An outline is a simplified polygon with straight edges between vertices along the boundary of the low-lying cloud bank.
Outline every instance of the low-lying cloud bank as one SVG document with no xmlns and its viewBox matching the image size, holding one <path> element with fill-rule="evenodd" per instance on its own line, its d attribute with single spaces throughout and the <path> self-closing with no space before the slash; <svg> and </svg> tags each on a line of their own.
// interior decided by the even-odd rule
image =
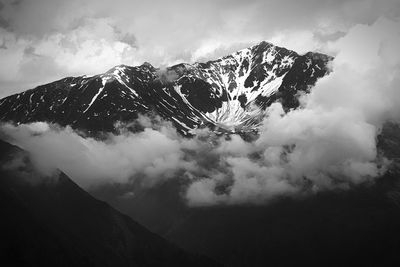
<svg viewBox="0 0 400 267">
<path fill-rule="evenodd" d="M 11 142 L 30 152 L 35 165 L 43 172 L 49 174 L 57 168 L 62 170 L 82 186 L 89 187 L 111 182 L 136 184 L 141 188 L 154 186 L 168 179 L 183 179 L 188 183 L 183 194 L 191 206 L 204 205 L 250 203 L 262 203 L 279 196 L 306 194 L 318 191 L 340 188 L 345 189 L 357 184 L 371 182 L 385 170 L 385 159 L 377 153 L 376 140 L 383 123 L 389 120 L 400 121 L 400 54 L 397 47 L 400 42 L 400 20 L 379 19 L 373 25 L 356 25 L 342 38 L 329 44 L 327 49 L 335 53 L 331 74 L 321 79 L 309 94 L 301 96 L 302 108 L 285 113 L 278 102 L 270 106 L 256 141 L 246 142 L 240 136 L 220 137 L 201 129 L 193 139 L 183 138 L 177 134 L 169 123 L 159 121 L 155 122 L 141 116 L 139 122 L 144 128 L 143 132 L 133 133 L 122 129 L 119 135 L 110 134 L 107 140 L 103 141 L 81 136 L 69 127 L 64 128 L 43 123 L 15 126 L 6 123 L 1 129 Z"/>
</svg>

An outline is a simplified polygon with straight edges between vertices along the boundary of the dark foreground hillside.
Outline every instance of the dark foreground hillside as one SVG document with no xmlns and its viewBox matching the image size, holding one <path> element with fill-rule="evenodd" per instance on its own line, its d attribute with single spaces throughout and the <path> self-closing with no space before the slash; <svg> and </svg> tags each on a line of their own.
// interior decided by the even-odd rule
<svg viewBox="0 0 400 267">
<path fill-rule="evenodd" d="M 152 233 L 126 216 L 115 210 L 105 203 L 97 200 L 81 189 L 64 174 L 59 174 L 57 178 L 46 179 L 35 174 L 29 161 L 22 151 L 0 140 L 0 159 L 2 166 L 0 173 L 0 266 L 173 266 L 214 266 L 214 263 L 205 258 L 189 254 L 166 241 L 162 238 Z M 15 153 L 19 154 L 18 160 L 12 159 Z"/>
</svg>

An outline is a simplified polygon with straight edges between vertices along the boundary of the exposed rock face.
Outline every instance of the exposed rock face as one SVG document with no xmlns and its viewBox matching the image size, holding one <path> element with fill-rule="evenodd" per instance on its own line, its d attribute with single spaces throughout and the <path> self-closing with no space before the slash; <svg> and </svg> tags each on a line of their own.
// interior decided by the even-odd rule
<svg viewBox="0 0 400 267">
<path fill-rule="evenodd" d="M 327 63 L 332 59 L 325 55 L 311 52 L 304 55 L 264 42 L 257 45 L 207 63 L 179 64 L 163 70 L 157 69 L 147 63 L 137 67 L 117 66 L 103 74 L 92 76 L 70 77 L 23 92 L 0 100 L 0 120 L 21 123 L 44 121 L 67 125 L 90 132 L 105 131 L 113 131 L 115 123 L 119 121 L 126 122 L 134 120 L 138 115 L 153 112 L 172 122 L 180 133 L 187 135 L 194 129 L 206 125 L 219 130 L 233 132 L 253 130 L 263 118 L 265 108 L 277 101 L 281 102 L 285 109 L 296 108 L 298 104 L 297 97 L 299 91 L 307 91 L 317 80 L 328 72 Z"/>
</svg>

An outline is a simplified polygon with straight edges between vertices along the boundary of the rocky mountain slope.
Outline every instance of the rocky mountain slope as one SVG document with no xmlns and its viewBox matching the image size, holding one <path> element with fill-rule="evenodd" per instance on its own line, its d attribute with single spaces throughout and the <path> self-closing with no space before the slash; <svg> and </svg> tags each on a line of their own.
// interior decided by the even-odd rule
<svg viewBox="0 0 400 267">
<path fill-rule="evenodd" d="M 115 67 L 103 74 L 93 76 L 69 77 L 0 100 L 0 120 L 21 123 L 40 121 L 52 122 L 91 132 L 106 131 L 114 131 L 116 122 L 130 122 L 142 114 L 154 113 L 172 122 L 180 133 L 188 136 L 194 128 L 207 126 L 222 131 L 235 132 L 252 130 L 261 121 L 265 108 L 275 101 L 281 101 L 285 109 L 298 107 L 297 97 L 299 92 L 308 90 L 317 80 L 328 72 L 327 65 L 331 58 L 322 54 L 310 52 L 304 55 L 264 42 L 257 45 L 207 63 L 179 64 L 162 70 L 155 68 L 148 63 L 136 67 L 120 66 Z"/>
</svg>

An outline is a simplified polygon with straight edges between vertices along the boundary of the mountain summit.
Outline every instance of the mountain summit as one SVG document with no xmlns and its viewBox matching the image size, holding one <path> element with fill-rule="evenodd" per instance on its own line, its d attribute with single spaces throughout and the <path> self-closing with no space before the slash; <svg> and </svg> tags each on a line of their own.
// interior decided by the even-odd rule
<svg viewBox="0 0 400 267">
<path fill-rule="evenodd" d="M 285 109 L 295 108 L 299 104 L 297 98 L 298 92 L 308 90 L 317 80 L 328 72 L 327 64 L 332 58 L 322 54 L 309 52 L 303 55 L 265 42 L 236 52 L 232 54 L 206 63 L 180 64 L 163 69 L 158 69 L 147 63 L 134 67 L 119 65 L 102 74 L 93 76 L 68 77 L 0 100 L 0 120 L 21 123 L 44 121 L 66 125 L 89 132 L 114 131 L 116 122 L 128 122 L 137 118 L 139 114 L 146 114 L 153 112 L 172 122 L 181 134 L 190 135 L 191 131 L 199 127 L 208 126 L 218 131 L 233 132 L 250 131 L 261 122 L 266 108 L 274 102 L 280 101 Z"/>
</svg>

